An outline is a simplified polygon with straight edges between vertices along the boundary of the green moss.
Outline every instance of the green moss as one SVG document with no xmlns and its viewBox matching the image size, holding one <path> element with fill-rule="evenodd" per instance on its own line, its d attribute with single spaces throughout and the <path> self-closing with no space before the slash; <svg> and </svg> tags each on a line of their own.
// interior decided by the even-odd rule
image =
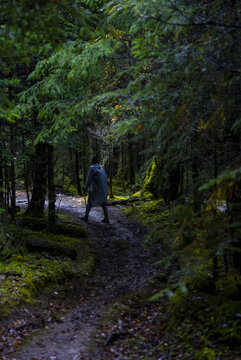
<svg viewBox="0 0 241 360">
<path fill-rule="evenodd" d="M 48 221 L 46 217 L 41 218 L 29 216 L 24 216 L 21 220 L 21 224 L 23 227 L 27 227 L 31 229 L 38 230 L 42 230 L 46 229 L 47 225 L 48 225 Z"/>
<path fill-rule="evenodd" d="M 27 237 L 31 237 L 36 238 L 40 240 L 45 240 L 49 242 L 50 243 L 62 245 L 72 248 L 76 248 L 76 246 L 79 242 L 79 239 L 74 238 L 56 234 L 48 232 L 39 232 L 31 231 L 33 232 L 27 231 L 25 234 L 26 239 Z"/>
<path fill-rule="evenodd" d="M 155 161 L 152 161 L 147 171 L 146 176 L 144 180 L 143 187 L 143 195 L 150 196 L 150 194 L 157 196 L 159 195 L 159 186 L 158 188 L 160 174 L 159 173 L 160 171 L 158 166 L 160 162 L 153 160 Z"/>
<path fill-rule="evenodd" d="M 14 255 L 8 263 L 0 262 L 1 290 L 0 300 L 2 315 L 7 315 L 10 309 L 18 305 L 25 303 L 33 302 L 35 297 L 39 291 L 40 287 L 42 289 L 48 282 L 55 282 L 57 283 L 65 278 L 67 274 L 71 275 L 71 262 L 67 260 L 59 262 L 60 261 L 47 259 L 40 256 L 26 255 Z"/>
<path fill-rule="evenodd" d="M 71 217 L 65 214 L 59 214 L 58 213 L 57 218 L 62 221 L 69 222 L 71 221 Z"/>
<path fill-rule="evenodd" d="M 125 195 L 118 196 L 114 194 L 114 196 L 112 197 L 108 196 L 108 200 L 112 201 L 125 200 L 129 197 L 127 196 L 123 196 Z"/>
<path fill-rule="evenodd" d="M 136 192 L 131 195 L 130 198 L 141 198 L 142 197 L 141 190 L 140 190 Z"/>
<path fill-rule="evenodd" d="M 114 195 L 119 197 L 120 195 L 121 197 L 126 195 L 126 191 L 124 191 L 121 181 L 120 181 L 117 179 L 112 179 L 112 187 L 113 193 Z"/>
<path fill-rule="evenodd" d="M 216 354 L 214 350 L 210 348 L 206 347 L 203 348 L 195 353 L 195 359 L 200 360 L 216 360 Z"/>
<path fill-rule="evenodd" d="M 68 286 L 69 279 L 74 276 L 81 277 L 91 274 L 94 268 L 95 260 L 91 249 L 88 243 L 84 242 L 80 244 L 81 248 L 81 257 L 79 261 L 73 262 L 67 259 L 56 260 L 45 258 L 40 255 L 29 254 L 24 256 L 20 255 L 13 256 L 9 262 L 7 263 L 0 262 L 0 276 L 1 282 L 0 295 L 1 315 L 8 315 L 11 309 L 22 304 L 29 303 L 33 303 L 38 295 L 49 285 L 54 284 L 55 288 L 58 283 L 62 287 Z"/>
<path fill-rule="evenodd" d="M 55 232 L 58 234 L 62 234 L 71 236 L 80 237 L 85 237 L 87 236 L 87 232 L 85 228 L 79 225 L 65 224 L 56 224 L 55 228 Z"/>
<path fill-rule="evenodd" d="M 166 217 L 166 212 L 163 205 L 163 200 L 159 199 L 161 200 L 155 200 L 147 201 L 141 204 L 137 204 L 134 206 L 130 206 L 123 210 L 123 211 L 127 216 L 131 216 L 140 221 L 145 225 L 159 225 L 160 223 L 161 218 Z"/>
<path fill-rule="evenodd" d="M 1 282 L 0 297 L 0 302 L 2 315 L 7 315 L 11 309 L 19 305 L 26 303 L 34 302 L 36 297 L 44 289 L 52 284 L 65 287 L 65 282 L 74 276 L 79 278 L 91 274 L 94 268 L 95 259 L 90 241 L 86 236 L 86 233 L 81 226 L 67 224 L 62 226 L 57 230 L 65 232 L 65 236 L 60 234 L 56 234 L 45 231 L 32 231 L 28 229 L 23 229 L 15 225 L 11 225 L 11 232 L 14 233 L 15 241 L 18 242 L 20 253 L 14 255 L 7 261 L 0 262 L 0 278 Z M 51 243 L 62 245 L 76 250 L 78 254 L 76 262 L 69 259 L 56 259 L 45 257 L 40 254 L 33 253 L 28 253 L 25 247 L 25 239 L 29 237 L 45 240 Z"/>
</svg>

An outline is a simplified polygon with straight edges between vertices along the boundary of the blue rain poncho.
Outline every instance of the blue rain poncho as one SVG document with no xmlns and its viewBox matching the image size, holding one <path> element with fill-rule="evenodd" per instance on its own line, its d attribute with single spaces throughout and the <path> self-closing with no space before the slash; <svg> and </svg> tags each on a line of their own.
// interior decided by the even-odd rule
<svg viewBox="0 0 241 360">
<path fill-rule="evenodd" d="M 94 164 L 89 167 L 88 175 L 86 181 L 85 185 L 85 189 L 89 188 L 88 203 L 91 207 L 103 204 L 103 203 L 107 203 L 107 177 L 104 169 L 98 164 Z"/>
</svg>

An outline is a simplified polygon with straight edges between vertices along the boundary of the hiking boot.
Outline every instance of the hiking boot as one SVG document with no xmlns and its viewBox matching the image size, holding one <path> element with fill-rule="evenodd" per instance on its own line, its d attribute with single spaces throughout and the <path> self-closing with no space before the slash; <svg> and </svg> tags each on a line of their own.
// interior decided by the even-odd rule
<svg viewBox="0 0 241 360">
<path fill-rule="evenodd" d="M 105 223 L 109 223 L 109 220 L 105 218 L 100 222 Z"/>
</svg>

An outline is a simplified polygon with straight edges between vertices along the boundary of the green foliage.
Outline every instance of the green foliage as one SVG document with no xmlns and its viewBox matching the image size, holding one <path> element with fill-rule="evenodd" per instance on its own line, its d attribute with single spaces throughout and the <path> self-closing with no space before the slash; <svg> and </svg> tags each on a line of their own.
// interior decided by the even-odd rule
<svg viewBox="0 0 241 360">
<path fill-rule="evenodd" d="M 64 191 L 68 193 L 69 195 L 74 196 L 78 196 L 78 192 L 76 186 L 65 182 L 63 185 L 63 187 Z"/>
<path fill-rule="evenodd" d="M 183 304 L 191 293 L 197 291 L 216 292 L 225 299 L 238 297 L 240 293 L 240 205 L 241 201 L 240 180 L 240 41 L 241 31 L 239 19 L 240 5 L 238 1 L 225 2 L 221 0 L 193 2 L 156 0 L 144 1 L 119 0 L 109 2 L 87 0 L 81 1 L 35 2 L 31 8 L 26 0 L 0 2 L 0 56 L 1 78 L 0 82 L 1 150 L 1 168 L 14 163 L 17 169 L 17 175 L 23 179 L 22 168 L 31 160 L 35 145 L 39 142 L 48 142 L 56 146 L 58 181 L 73 196 L 77 195 L 71 176 L 74 162 L 68 152 L 78 151 L 82 156 L 82 173 L 86 172 L 87 162 L 92 153 L 100 153 L 108 161 L 108 152 L 119 149 L 120 144 L 127 153 L 131 146 L 136 154 L 135 166 L 144 180 L 140 195 L 147 198 L 162 197 L 168 203 L 172 202 L 169 209 L 163 205 L 163 200 L 149 201 L 127 209 L 126 214 L 136 216 L 152 229 L 145 241 L 157 242 L 171 249 L 173 255 L 166 260 L 167 268 L 176 257 L 180 269 L 165 289 L 160 289 L 156 298 L 165 295 L 171 297 L 173 306 Z M 215 357 L 214 351 L 204 342 L 201 351 L 197 350 L 196 358 L 211 359 Z M 25 225 L 45 230 L 46 220 L 24 218 Z M 114 181 L 114 193 L 120 198 L 122 191 Z M 23 142 L 25 146 L 17 157 L 13 149 L 23 148 Z M 1 237 L 5 242 L 7 234 L 5 230 Z M 126 179 L 121 173 L 123 186 Z M 71 234 L 78 233 L 78 229 L 72 230 Z M 67 233 L 71 230 L 59 227 Z"/>
<path fill-rule="evenodd" d="M 227 274 L 223 277 L 217 280 L 216 283 L 216 288 L 218 292 L 222 294 L 225 298 L 239 298 L 241 290 L 241 276 L 237 271 L 233 270 Z"/>
<path fill-rule="evenodd" d="M 216 354 L 214 350 L 210 348 L 206 347 L 203 348 L 199 351 L 196 352 L 195 357 L 196 359 L 205 360 L 216 360 Z"/>
</svg>

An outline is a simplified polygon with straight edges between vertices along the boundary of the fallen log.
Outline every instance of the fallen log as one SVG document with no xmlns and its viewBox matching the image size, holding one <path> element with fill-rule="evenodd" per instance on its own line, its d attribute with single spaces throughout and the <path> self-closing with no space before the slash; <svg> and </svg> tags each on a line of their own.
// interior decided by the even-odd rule
<svg viewBox="0 0 241 360">
<path fill-rule="evenodd" d="M 68 257 L 72 259 L 76 259 L 77 255 L 77 253 L 75 249 L 70 248 L 66 246 L 51 243 L 46 240 L 42 240 L 34 238 L 27 238 L 26 241 L 26 247 L 32 252 L 40 252 L 38 253 L 46 252 L 54 256 L 63 256 Z"/>
<path fill-rule="evenodd" d="M 145 199 L 135 198 L 127 198 L 129 199 L 124 199 L 118 200 L 108 201 L 108 206 L 123 205 L 127 205 L 131 203 L 141 201 L 145 201 Z"/>
</svg>

